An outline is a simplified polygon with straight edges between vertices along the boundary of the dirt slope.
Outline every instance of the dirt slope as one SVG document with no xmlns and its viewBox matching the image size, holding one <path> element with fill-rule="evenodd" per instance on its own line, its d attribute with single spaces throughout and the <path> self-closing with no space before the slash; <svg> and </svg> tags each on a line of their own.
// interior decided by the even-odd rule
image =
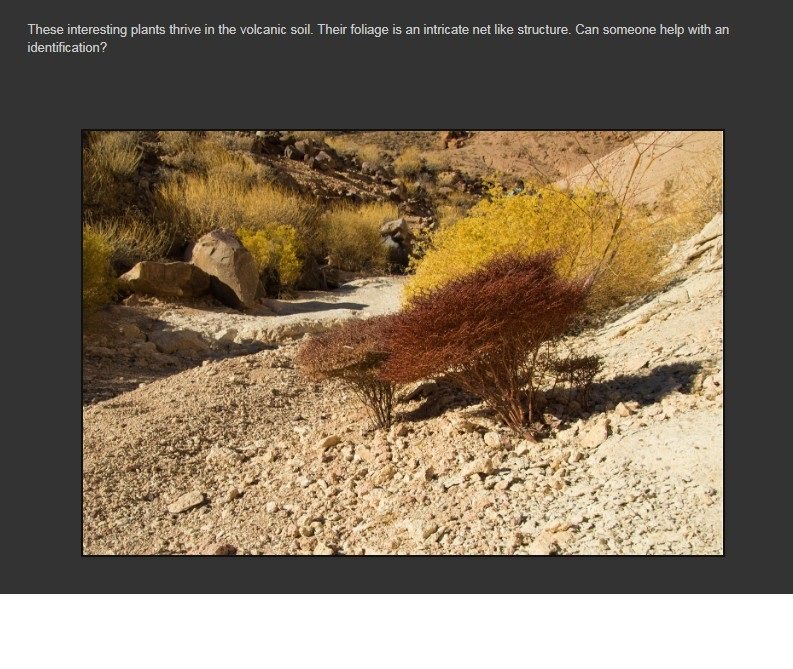
<svg viewBox="0 0 793 669">
<path fill-rule="evenodd" d="M 601 182 L 607 183 L 615 194 L 628 194 L 628 200 L 637 203 L 657 203 L 664 190 L 675 191 L 676 198 L 684 198 L 687 192 L 708 174 L 721 169 L 723 140 L 723 133 L 719 131 L 653 131 L 636 138 L 621 148 L 598 159 L 590 156 L 591 160 L 562 180 L 560 184 L 575 187 L 589 186 L 598 187 Z"/>
<path fill-rule="evenodd" d="M 296 343 L 225 359 L 213 359 L 84 408 L 84 549 L 86 553 L 339 554 L 401 553 L 532 554 L 717 554 L 722 552 L 722 391 L 723 383 L 721 219 L 676 251 L 679 282 L 619 320 L 579 340 L 606 357 L 606 371 L 593 392 L 591 410 L 560 424 L 556 436 L 540 444 L 525 443 L 506 433 L 482 405 L 441 383 L 426 383 L 403 394 L 398 424 L 389 431 L 368 429 L 363 412 L 342 386 L 307 383 L 292 369 Z"/>
</svg>

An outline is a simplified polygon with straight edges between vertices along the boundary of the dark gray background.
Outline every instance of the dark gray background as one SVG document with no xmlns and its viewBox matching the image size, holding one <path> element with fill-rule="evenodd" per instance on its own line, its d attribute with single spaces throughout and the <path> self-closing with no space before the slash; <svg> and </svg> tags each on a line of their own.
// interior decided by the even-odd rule
<svg viewBox="0 0 793 669">
<path fill-rule="evenodd" d="M 401 591 L 531 592 L 546 591 L 789 591 L 791 581 L 784 550 L 791 506 L 784 481 L 790 464 L 789 435 L 776 435 L 784 397 L 768 387 L 789 348 L 769 314 L 789 302 L 787 266 L 779 255 L 788 218 L 785 131 L 789 122 L 779 92 L 790 84 L 779 64 L 789 45 L 782 22 L 756 2 L 737 13 L 737 4 L 670 2 L 608 10 L 605 3 L 577 2 L 511 5 L 494 1 L 440 8 L 405 0 L 384 7 L 370 2 L 264 4 L 246 8 L 231 2 L 177 9 L 160 2 L 131 4 L 31 2 L 4 8 L 5 111 L 12 116 L 4 132 L 5 268 L 4 342 L 8 401 L 3 404 L 3 591 L 146 592 Z M 725 409 L 725 556 L 664 558 L 287 558 L 81 557 L 80 268 L 80 128 L 268 128 L 511 129 L 725 129 L 727 242 L 726 339 L 729 378 Z M 629 24 L 709 22 L 733 27 L 730 39 L 496 40 L 380 39 L 114 41 L 105 55 L 27 55 L 27 22 L 50 23 L 208 23 L 389 22 Z M 762 347 L 753 339 L 767 328 Z"/>
</svg>

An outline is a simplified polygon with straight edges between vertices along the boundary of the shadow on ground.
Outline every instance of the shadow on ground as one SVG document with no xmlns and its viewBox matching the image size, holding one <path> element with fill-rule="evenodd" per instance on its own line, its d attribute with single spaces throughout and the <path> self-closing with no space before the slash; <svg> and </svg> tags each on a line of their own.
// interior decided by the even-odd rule
<svg viewBox="0 0 793 669">
<path fill-rule="evenodd" d="M 343 309 L 359 311 L 367 307 L 365 304 L 350 302 L 326 302 L 318 300 L 314 300 L 301 302 L 292 302 L 272 299 L 266 302 L 267 306 L 278 316 L 283 316 L 327 311 Z"/>
<path fill-rule="evenodd" d="M 547 407 L 562 405 L 563 410 L 557 417 L 571 422 L 594 413 L 606 410 L 608 406 L 620 402 L 636 401 L 641 406 L 657 403 L 672 392 L 692 393 L 694 381 L 702 366 L 697 363 L 674 363 L 653 368 L 645 372 L 617 376 L 612 379 L 594 383 L 590 388 L 588 410 L 570 411 L 569 400 L 577 398 L 566 389 L 559 389 L 555 398 L 548 398 Z M 481 403 L 480 399 L 463 391 L 446 379 L 440 379 L 432 390 L 426 393 L 426 400 L 416 408 L 401 414 L 400 419 L 407 421 L 421 421 L 440 416 L 449 410 L 462 409 Z M 470 415 L 494 415 L 490 409 L 484 409 Z M 543 410 L 543 400 L 538 398 L 539 408 Z"/>
<path fill-rule="evenodd" d="M 227 342 L 214 342 L 203 348 L 192 350 L 179 350 L 167 353 L 155 349 L 151 341 L 122 339 L 115 329 L 100 328 L 86 331 L 83 341 L 82 372 L 82 402 L 83 406 L 115 397 L 138 387 L 200 365 L 206 360 L 218 360 L 252 354 L 265 349 L 273 349 L 277 346 L 258 341 L 250 341 L 241 343 Z M 135 325 L 155 339 L 158 334 L 171 332 L 205 342 L 197 331 L 186 329 L 171 331 L 161 320 L 137 314 L 136 319 L 127 321 L 127 325 Z"/>
</svg>

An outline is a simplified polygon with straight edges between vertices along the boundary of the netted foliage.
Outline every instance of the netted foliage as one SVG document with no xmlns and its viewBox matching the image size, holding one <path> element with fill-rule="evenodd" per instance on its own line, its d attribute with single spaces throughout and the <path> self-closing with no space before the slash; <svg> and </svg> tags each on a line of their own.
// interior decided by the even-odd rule
<svg viewBox="0 0 793 669">
<path fill-rule="evenodd" d="M 500 254 L 515 253 L 524 256 L 546 251 L 558 251 L 556 268 L 564 278 L 591 274 L 596 277 L 589 305 L 596 311 L 622 303 L 632 296 L 646 293 L 653 285 L 665 247 L 656 240 L 646 212 L 625 210 L 608 195 L 589 190 L 567 192 L 551 187 L 541 187 L 512 196 L 496 185 L 491 190 L 490 197 L 481 201 L 463 218 L 450 225 L 440 227 L 431 240 L 430 248 L 415 266 L 415 275 L 407 286 L 405 295 L 408 302 L 425 292 L 474 270 Z"/>
<path fill-rule="evenodd" d="M 395 173 L 401 177 L 418 175 L 422 168 L 422 156 L 419 150 L 414 147 L 408 147 L 394 160 L 393 165 Z"/>
<path fill-rule="evenodd" d="M 475 271 L 413 299 L 409 308 L 395 316 L 388 330 L 387 348 L 389 355 L 382 365 L 381 377 L 397 383 L 405 383 L 444 373 L 464 389 L 480 397 L 515 431 L 527 433 L 533 419 L 533 399 L 544 361 L 541 357 L 542 345 L 563 334 L 583 307 L 590 285 L 588 280 L 560 278 L 555 268 L 559 258 L 550 252 L 527 257 L 511 254 L 495 257 Z"/>
<path fill-rule="evenodd" d="M 396 384 L 380 377 L 380 368 L 389 355 L 384 346 L 386 332 L 394 316 L 380 316 L 364 320 L 347 322 L 325 333 L 312 337 L 302 344 L 297 354 L 297 364 L 300 371 L 309 378 L 316 380 L 339 379 L 345 382 L 367 408 L 378 427 L 387 427 L 392 421 L 393 402 Z"/>
<path fill-rule="evenodd" d="M 82 248 L 82 302 L 84 310 L 91 310 L 110 302 L 115 292 L 115 283 L 111 268 L 112 246 L 106 234 L 92 226 L 87 225 L 83 227 Z"/>
<path fill-rule="evenodd" d="M 139 134 L 135 132 L 103 132 L 98 131 L 87 134 L 83 150 L 83 206 L 99 213 L 113 215 L 125 208 L 134 199 L 136 188 L 133 179 L 137 172 L 142 155 L 139 143 Z"/>
<path fill-rule="evenodd" d="M 339 204 L 327 210 L 321 218 L 325 247 L 331 265 L 346 271 L 361 271 L 368 272 L 383 271 L 387 264 L 387 250 L 382 242 L 380 231 L 382 224 L 397 217 L 396 205 L 389 203 L 368 203 L 360 205 Z"/>
<path fill-rule="evenodd" d="M 292 226 L 273 224 L 256 230 L 244 227 L 239 228 L 235 231 L 243 244 L 251 253 L 256 263 L 260 274 L 266 274 L 275 275 L 281 287 L 292 288 L 300 277 L 302 266 L 300 257 L 301 251 L 301 244 L 297 231 Z"/>
</svg>

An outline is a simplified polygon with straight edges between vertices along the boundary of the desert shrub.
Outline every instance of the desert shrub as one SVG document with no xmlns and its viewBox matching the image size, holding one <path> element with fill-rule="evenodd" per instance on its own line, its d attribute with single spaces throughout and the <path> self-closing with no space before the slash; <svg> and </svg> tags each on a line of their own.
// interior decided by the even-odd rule
<svg viewBox="0 0 793 669">
<path fill-rule="evenodd" d="M 415 297 L 409 308 L 395 316 L 388 329 L 385 347 L 389 355 L 382 365 L 381 376 L 395 383 L 406 383 L 427 377 L 445 374 L 462 388 L 480 397 L 515 431 L 526 434 L 533 419 L 533 401 L 539 377 L 540 356 L 543 345 L 563 334 L 575 316 L 583 307 L 589 287 L 589 281 L 561 278 L 555 269 L 558 259 L 554 254 L 544 253 L 526 257 L 512 254 L 495 257 L 475 271 Z"/>
<path fill-rule="evenodd" d="M 474 270 L 499 254 L 512 253 L 525 256 L 546 251 L 557 252 L 556 268 L 564 278 L 591 274 L 596 278 L 590 302 L 593 309 L 607 308 L 647 291 L 653 286 L 664 247 L 655 239 L 648 218 L 640 213 L 628 213 L 607 195 L 588 190 L 565 192 L 552 187 L 537 188 L 517 195 L 508 195 L 499 187 L 494 187 L 489 198 L 481 200 L 462 218 L 450 225 L 441 226 L 431 239 L 430 247 L 420 262 L 416 263 L 414 276 L 407 286 L 405 295 L 408 302 L 425 292 Z"/>
<path fill-rule="evenodd" d="M 214 228 L 238 229 L 243 227 L 252 230 L 267 229 L 274 225 L 288 226 L 297 230 L 304 242 L 317 243 L 316 221 L 319 213 L 317 204 L 288 191 L 266 183 L 258 183 L 252 186 L 233 179 L 218 178 L 216 171 L 208 176 L 190 175 L 162 184 L 157 193 L 156 204 L 157 220 L 183 241 L 192 241 Z"/>
<path fill-rule="evenodd" d="M 380 231 L 382 224 L 397 217 L 397 207 L 391 203 L 368 203 L 360 205 L 339 204 L 328 209 L 322 216 L 322 226 L 324 238 L 324 245 L 327 251 L 330 264 L 342 270 L 372 272 L 385 270 L 387 262 L 387 250 L 382 242 Z"/>
<path fill-rule="evenodd" d="M 414 147 L 408 147 L 394 160 L 393 165 L 395 173 L 400 177 L 413 176 L 417 175 L 422 170 L 422 156 L 418 149 Z"/>
<path fill-rule="evenodd" d="M 82 302 L 84 310 L 92 310 L 110 301 L 115 293 L 115 283 L 111 268 L 111 262 L 112 246 L 105 233 L 87 224 L 83 227 L 82 248 Z"/>
<path fill-rule="evenodd" d="M 424 164 L 427 170 L 436 173 L 441 173 L 450 169 L 450 159 L 448 155 L 444 153 L 432 152 L 434 153 L 426 153 L 422 156 Z M 451 185 L 447 184 L 439 183 L 439 185 Z"/>
<path fill-rule="evenodd" d="M 134 181 L 142 155 L 139 145 L 139 134 L 134 132 L 115 132 L 95 131 L 87 134 L 83 152 L 83 203 L 85 208 L 108 214 L 115 214 L 127 207 L 134 198 L 136 188 Z"/>
<path fill-rule="evenodd" d="M 373 144 L 365 144 L 365 145 L 358 147 L 355 152 L 361 161 L 368 163 L 376 167 L 382 167 L 384 162 L 383 156 L 382 152 L 378 146 Z"/>
<path fill-rule="evenodd" d="M 170 248 L 171 239 L 167 231 L 155 226 L 136 211 L 130 210 L 122 216 L 114 217 L 96 217 L 90 212 L 85 212 L 84 221 L 94 233 L 102 237 L 105 243 L 110 249 L 110 259 L 111 267 L 124 271 L 142 260 L 157 260 L 166 256 Z"/>
<path fill-rule="evenodd" d="M 280 285 L 287 288 L 292 288 L 300 276 L 302 265 L 300 258 L 301 247 L 297 231 L 288 225 L 272 224 L 256 230 L 243 227 L 236 229 L 237 234 L 245 247 L 252 253 L 260 274 L 276 274 Z"/>
<path fill-rule="evenodd" d="M 159 131 L 158 135 L 161 142 L 166 153 L 171 154 L 179 153 L 193 148 L 198 143 L 199 139 L 195 133 L 190 131 Z"/>
<path fill-rule="evenodd" d="M 352 390 L 366 407 L 379 427 L 387 427 L 392 421 L 393 402 L 396 384 L 380 377 L 380 368 L 388 356 L 384 346 L 385 338 L 384 334 L 394 316 L 380 316 L 361 321 L 355 320 L 349 321 L 325 333 L 310 338 L 301 345 L 296 360 L 299 370 L 308 377 L 315 380 L 340 379 Z"/>
</svg>

